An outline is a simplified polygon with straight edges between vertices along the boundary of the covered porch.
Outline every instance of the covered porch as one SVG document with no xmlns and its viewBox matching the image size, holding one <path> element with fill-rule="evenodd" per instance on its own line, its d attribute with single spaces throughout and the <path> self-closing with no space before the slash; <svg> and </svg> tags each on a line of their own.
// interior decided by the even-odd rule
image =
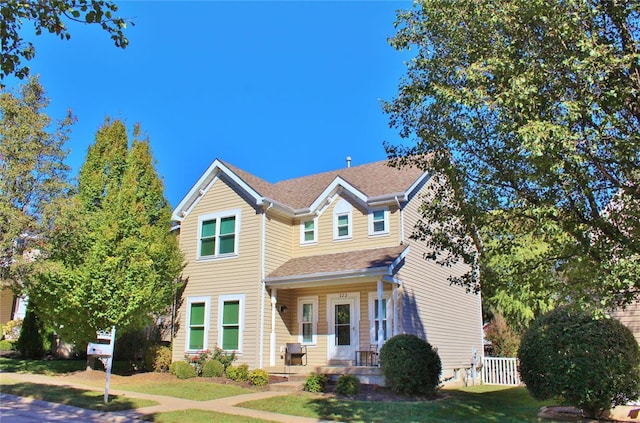
<svg viewBox="0 0 640 423">
<path fill-rule="evenodd" d="M 270 309 L 265 311 L 265 327 L 268 341 L 265 346 L 264 368 L 272 373 L 299 374 L 321 373 L 326 374 L 356 374 L 365 383 L 378 383 L 378 353 L 386 340 L 399 332 L 399 321 L 398 292 L 402 284 L 396 275 L 403 264 L 409 246 L 400 246 L 294 258 L 288 261 L 265 278 L 265 289 L 270 297 Z M 295 363 L 287 362 L 287 344 L 300 344 L 305 359 Z"/>
</svg>

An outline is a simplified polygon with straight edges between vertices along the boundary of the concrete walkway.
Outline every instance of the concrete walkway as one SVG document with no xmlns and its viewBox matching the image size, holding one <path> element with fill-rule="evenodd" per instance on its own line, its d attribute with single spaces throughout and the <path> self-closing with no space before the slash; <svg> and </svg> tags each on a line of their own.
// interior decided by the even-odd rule
<svg viewBox="0 0 640 423">
<path fill-rule="evenodd" d="M 264 399 L 287 394 L 282 392 L 267 391 L 252 393 L 206 401 L 195 401 L 166 396 L 147 394 L 117 389 L 110 389 L 108 394 L 132 398 L 146 399 L 156 401 L 159 405 L 118 412 L 107 413 L 81 409 L 73 407 L 5 394 L 0 394 L 0 420 L 11 417 L 8 421 L 28 423 L 38 421 L 44 421 L 127 422 L 137 422 L 146 415 L 164 412 L 191 409 L 214 411 L 221 413 L 250 417 L 275 422 L 308 423 L 317 423 L 321 420 L 237 407 L 237 404 L 248 401 Z M 12 373 L 0 373 L 0 382 L 3 376 L 23 382 L 63 386 L 79 389 L 104 392 L 104 388 L 88 385 L 73 383 L 55 376 L 49 376 L 34 374 Z M 43 413 L 38 420 L 29 420 L 24 412 L 24 420 L 18 420 L 20 413 L 29 408 L 33 408 Z M 56 417 L 56 411 L 68 417 Z"/>
</svg>

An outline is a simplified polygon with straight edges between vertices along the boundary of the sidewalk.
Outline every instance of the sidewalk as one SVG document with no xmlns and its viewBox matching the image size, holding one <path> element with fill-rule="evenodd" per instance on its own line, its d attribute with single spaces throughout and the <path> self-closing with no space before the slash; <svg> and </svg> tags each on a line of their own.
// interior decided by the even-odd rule
<svg viewBox="0 0 640 423">
<path fill-rule="evenodd" d="M 263 399 L 287 394 L 280 392 L 266 391 L 206 401 L 197 401 L 165 396 L 139 393 L 117 389 L 110 389 L 108 394 L 134 398 L 146 399 L 156 401 L 159 405 L 118 412 L 107 413 L 98 411 L 84 410 L 59 404 L 51 405 L 46 402 L 4 394 L 0 394 L 3 412 L 0 417 L 5 418 L 5 401 L 11 402 L 15 407 L 7 407 L 13 410 L 22 409 L 27 406 L 38 407 L 50 413 L 55 413 L 56 409 L 62 412 L 81 415 L 84 419 L 75 421 L 108 422 L 137 422 L 145 416 L 157 413 L 189 409 L 194 409 L 214 411 L 221 413 L 250 417 L 275 422 L 308 423 L 319 423 L 317 419 L 308 418 L 237 407 L 237 404 L 247 401 Z M 71 383 L 58 377 L 35 374 L 11 373 L 0 373 L 0 380 L 3 375 L 22 382 L 55 385 L 87 390 L 91 390 L 104 392 L 104 388 L 76 383 Z M 70 421 L 58 418 L 46 421 Z"/>
</svg>

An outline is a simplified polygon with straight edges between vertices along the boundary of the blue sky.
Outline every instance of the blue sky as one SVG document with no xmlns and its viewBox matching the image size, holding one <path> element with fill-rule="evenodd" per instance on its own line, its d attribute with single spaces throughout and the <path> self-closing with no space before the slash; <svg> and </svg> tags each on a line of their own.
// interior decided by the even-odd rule
<svg viewBox="0 0 640 423">
<path fill-rule="evenodd" d="M 125 50 L 116 48 L 106 33 L 96 27 L 70 23 L 71 40 L 63 41 L 49 34 L 35 37 L 29 22 L 23 28 L 23 35 L 34 42 L 37 57 L 29 63 L 32 74 L 37 74 L 52 101 L 47 114 L 60 119 L 69 107 L 77 117 L 68 146 L 71 150 L 68 160 L 75 175 L 84 161 L 87 149 L 106 116 L 123 119 L 130 129 L 138 122 L 150 140 L 158 172 L 164 180 L 166 197 L 175 207 L 215 158 L 219 158 L 271 182 L 345 167 L 345 156 L 351 156 L 353 165 L 386 159 L 382 141 L 400 142 L 397 131 L 389 128 L 389 119 L 382 111 L 380 99 L 390 100 L 394 96 L 410 55 L 396 51 L 388 45 L 387 38 L 396 33 L 393 26 L 397 9 L 410 9 L 411 1 L 294 1 L 176 2 L 130 1 L 118 3 L 120 16 L 131 18 L 136 24 L 125 31 L 131 45 Z M 16 80 L 9 78 L 4 81 L 9 89 L 16 88 Z"/>
</svg>

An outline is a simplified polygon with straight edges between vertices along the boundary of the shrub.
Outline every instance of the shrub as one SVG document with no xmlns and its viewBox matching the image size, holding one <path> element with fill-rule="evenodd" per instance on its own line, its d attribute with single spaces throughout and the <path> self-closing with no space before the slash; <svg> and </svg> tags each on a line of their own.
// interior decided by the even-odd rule
<svg viewBox="0 0 640 423">
<path fill-rule="evenodd" d="M 225 371 L 229 365 L 234 361 L 236 357 L 234 352 L 229 353 L 218 347 L 216 347 L 211 354 L 212 359 L 218 361 L 224 365 Z"/>
<path fill-rule="evenodd" d="M 217 360 L 209 360 L 204 364 L 202 372 L 202 377 L 220 377 L 224 376 L 224 365 Z"/>
<path fill-rule="evenodd" d="M 392 391 L 404 394 L 433 394 L 438 389 L 442 367 L 440 358 L 436 350 L 427 342 L 414 335 L 402 334 L 391 337 L 380 350 L 380 364 L 387 384 Z"/>
<path fill-rule="evenodd" d="M 173 375 L 176 375 L 176 371 L 177 363 L 179 362 L 172 362 L 169 367 L 169 373 Z"/>
<path fill-rule="evenodd" d="M 145 353 L 144 360 L 144 366 L 147 371 L 164 372 L 168 371 L 172 360 L 172 352 L 170 348 L 165 346 L 157 345 L 153 345 L 149 347 Z"/>
<path fill-rule="evenodd" d="M 42 335 L 43 329 L 39 318 L 33 310 L 31 306 L 27 306 L 26 314 L 20 330 L 20 335 L 16 344 L 16 348 L 22 357 L 30 359 L 39 359 L 43 358 L 45 352 L 44 348 Z"/>
<path fill-rule="evenodd" d="M 248 378 L 251 385 L 258 386 L 267 386 L 269 379 L 269 374 L 265 370 L 259 369 L 254 369 L 249 373 Z"/>
<path fill-rule="evenodd" d="M 229 365 L 226 370 L 226 377 L 234 381 L 247 381 L 249 376 L 248 364 L 241 364 L 237 366 Z"/>
<path fill-rule="evenodd" d="M 520 336 L 510 328 L 502 315 L 496 313 L 491 321 L 488 325 L 486 331 L 486 337 L 491 343 L 494 355 L 498 357 L 516 357 L 520 344 Z"/>
<path fill-rule="evenodd" d="M 355 395 L 359 393 L 360 387 L 360 381 L 356 376 L 350 375 L 344 375 L 340 376 L 337 382 L 336 389 L 336 393 L 342 395 L 351 396 Z"/>
<path fill-rule="evenodd" d="M 17 341 L 20 335 L 22 325 L 23 321 L 22 319 L 17 319 L 15 320 L 11 320 L 6 323 L 3 327 L 2 334 L 6 340 Z"/>
<path fill-rule="evenodd" d="M 326 376 L 324 375 L 313 372 L 306 380 L 304 386 L 304 390 L 309 392 L 320 393 L 325 391 L 327 380 Z"/>
<path fill-rule="evenodd" d="M 617 320 L 609 318 L 595 318 L 593 313 L 561 307 L 543 315 L 533 322 L 529 330 L 524 334 L 519 352 L 521 376 L 532 396 L 539 400 L 560 397 L 568 404 L 581 408 L 587 417 L 596 417 L 613 406 L 624 404 L 639 397 L 640 377 L 640 349 L 631 331 Z"/>
<path fill-rule="evenodd" d="M 191 365 L 185 362 L 175 362 L 175 374 L 178 379 L 186 379 L 193 378 L 197 376 L 196 369 Z"/>
<path fill-rule="evenodd" d="M 15 341 L 5 340 L 1 340 L 0 343 L 0 351 L 10 351 L 14 350 Z"/>
<path fill-rule="evenodd" d="M 204 350 L 193 354 L 185 354 L 184 361 L 190 364 L 195 369 L 198 376 L 201 376 L 202 374 L 203 367 L 206 362 L 210 360 L 211 354 L 209 350 Z"/>
</svg>

